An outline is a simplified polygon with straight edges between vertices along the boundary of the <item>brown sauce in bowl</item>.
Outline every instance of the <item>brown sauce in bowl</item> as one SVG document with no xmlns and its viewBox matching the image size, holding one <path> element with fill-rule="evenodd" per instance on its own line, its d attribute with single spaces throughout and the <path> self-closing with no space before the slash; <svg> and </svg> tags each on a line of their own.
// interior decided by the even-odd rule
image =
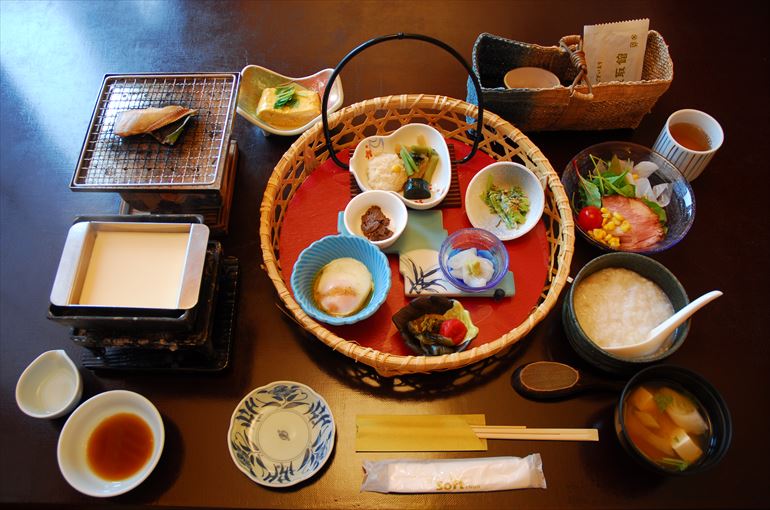
<svg viewBox="0 0 770 510">
<path fill-rule="evenodd" d="M 135 414 L 129 413 L 118 413 L 101 421 L 88 438 L 87 445 L 87 460 L 90 468 L 99 477 L 106 480 L 117 481 L 126 479 L 137 473 L 147 462 L 151 457 L 154 447 L 154 437 L 151 429 L 144 419 Z"/>
</svg>

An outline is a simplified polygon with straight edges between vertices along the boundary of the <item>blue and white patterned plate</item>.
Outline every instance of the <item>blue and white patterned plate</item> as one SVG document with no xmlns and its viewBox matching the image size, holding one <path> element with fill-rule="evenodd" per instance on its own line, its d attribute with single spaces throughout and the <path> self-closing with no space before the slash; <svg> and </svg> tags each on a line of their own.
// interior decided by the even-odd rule
<svg viewBox="0 0 770 510">
<path fill-rule="evenodd" d="M 228 436 L 228 447 L 232 458 L 237 467 L 250 478 L 260 484 L 273 487 L 288 487 L 307 479 L 320 470 L 328 459 L 334 446 L 335 434 L 335 424 L 329 407 L 324 399 L 310 388 L 300 383 L 288 381 L 277 381 L 251 391 L 237 406 L 232 416 Z"/>
</svg>

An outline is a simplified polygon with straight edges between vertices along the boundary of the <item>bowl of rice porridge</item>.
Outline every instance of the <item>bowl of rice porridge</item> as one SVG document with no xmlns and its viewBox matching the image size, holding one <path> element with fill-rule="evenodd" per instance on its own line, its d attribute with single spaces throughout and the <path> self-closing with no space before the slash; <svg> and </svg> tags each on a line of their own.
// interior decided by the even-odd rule
<svg viewBox="0 0 770 510">
<path fill-rule="evenodd" d="M 635 344 L 640 341 L 655 327 L 689 303 L 688 296 L 680 283 L 670 271 L 655 260 L 639 254 L 616 252 L 597 257 L 584 266 L 575 278 L 565 298 L 562 313 L 564 328 L 570 344 L 581 357 L 593 365 L 608 372 L 619 374 L 629 373 L 670 356 L 681 346 L 689 330 L 690 321 L 685 322 L 675 330 L 656 352 L 642 357 L 627 357 L 607 351 L 606 347 Z"/>
</svg>

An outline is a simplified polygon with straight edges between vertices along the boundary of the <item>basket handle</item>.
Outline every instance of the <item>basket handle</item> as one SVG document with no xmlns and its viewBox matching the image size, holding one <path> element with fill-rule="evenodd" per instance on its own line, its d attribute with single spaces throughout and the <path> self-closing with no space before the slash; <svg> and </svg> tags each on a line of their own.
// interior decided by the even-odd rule
<svg viewBox="0 0 770 510">
<path fill-rule="evenodd" d="M 587 66 L 584 52 L 582 49 L 582 43 L 581 36 L 577 35 L 563 36 L 559 42 L 559 46 L 569 53 L 572 64 L 579 71 L 570 87 L 570 96 L 574 95 L 588 99 L 593 99 L 592 85 L 588 77 Z M 588 94 L 584 94 L 575 90 L 575 88 L 582 80 L 587 86 L 588 90 Z"/>
<path fill-rule="evenodd" d="M 333 84 L 343 67 L 355 56 L 367 48 L 383 42 L 399 39 L 410 39 L 424 41 L 435 45 L 445 50 L 461 63 L 469 74 L 472 80 L 478 96 L 478 111 L 477 126 L 470 153 L 464 158 L 455 163 L 462 164 L 471 159 L 475 154 L 482 136 L 483 116 L 483 97 L 481 91 L 481 86 L 478 78 L 469 65 L 461 55 L 449 45 L 437 39 L 422 34 L 402 33 L 395 33 L 374 38 L 367 41 L 355 48 L 345 56 L 335 68 L 327 83 Z M 328 121 L 327 103 L 332 86 L 326 86 L 322 100 L 322 119 L 327 149 L 331 157 L 338 166 L 348 169 L 348 165 L 340 161 L 333 149 Z"/>
</svg>

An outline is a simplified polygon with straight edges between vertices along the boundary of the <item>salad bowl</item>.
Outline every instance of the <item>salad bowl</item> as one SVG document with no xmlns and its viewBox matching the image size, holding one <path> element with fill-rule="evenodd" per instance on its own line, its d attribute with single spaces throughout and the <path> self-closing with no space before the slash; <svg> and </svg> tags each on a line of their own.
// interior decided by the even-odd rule
<svg viewBox="0 0 770 510">
<path fill-rule="evenodd" d="M 285 129 L 271 125 L 258 117 L 256 113 L 258 104 L 264 88 L 282 86 L 293 82 L 318 93 L 319 97 L 323 97 L 324 92 L 332 73 L 333 69 L 325 69 L 308 76 L 296 78 L 283 75 L 266 68 L 256 65 L 247 65 L 241 72 L 241 78 L 236 112 L 241 116 L 267 133 L 283 136 L 291 136 L 301 134 L 320 120 L 320 114 L 316 117 L 302 126 L 292 129 Z M 330 95 L 328 105 L 329 114 L 341 108 L 344 98 L 341 80 L 338 76 L 334 82 Z"/>
<path fill-rule="evenodd" d="M 643 253 L 647 254 L 661 252 L 673 246 L 683 239 L 693 224 L 695 215 L 695 200 L 693 190 L 685 177 L 664 157 L 648 148 L 630 142 L 612 141 L 590 146 L 573 157 L 567 165 L 562 175 L 562 182 L 573 211 L 578 231 L 591 244 L 604 250 Z M 611 229 L 602 223 L 606 219 L 611 220 L 619 226 L 624 218 L 628 223 L 628 233 L 618 228 Z M 619 243 L 608 243 L 606 234 L 596 233 L 597 229 L 618 235 Z M 618 211 L 621 219 L 601 217 Z M 615 204 L 621 204 L 622 208 L 615 209 Z"/>
</svg>

